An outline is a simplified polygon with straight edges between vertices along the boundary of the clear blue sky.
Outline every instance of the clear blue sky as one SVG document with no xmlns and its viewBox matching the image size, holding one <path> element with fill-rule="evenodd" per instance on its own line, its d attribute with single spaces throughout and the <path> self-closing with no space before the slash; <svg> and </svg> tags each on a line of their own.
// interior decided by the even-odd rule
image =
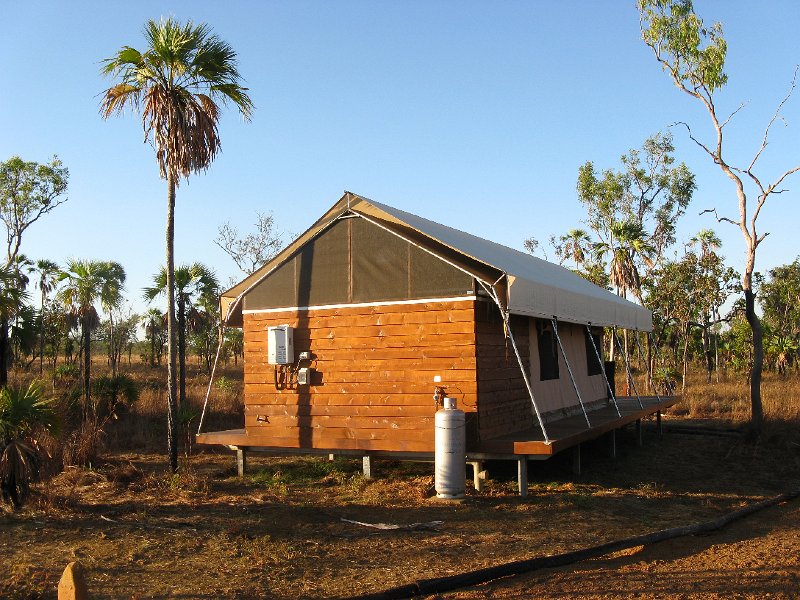
<svg viewBox="0 0 800 600">
<path fill-rule="evenodd" d="M 31 258 L 90 258 L 119 260 L 128 272 L 128 294 L 136 309 L 142 311 L 141 289 L 163 263 L 166 190 L 136 114 L 104 122 L 98 114 L 99 93 L 111 84 L 99 74 L 100 61 L 124 45 L 142 48 L 142 27 L 147 19 L 167 16 L 207 23 L 239 52 L 240 66 L 257 108 L 250 124 L 229 110 L 220 125 L 223 151 L 207 173 L 193 177 L 177 191 L 176 261 L 201 261 L 214 268 L 223 282 L 238 272 L 232 262 L 211 242 L 224 220 L 246 231 L 259 211 L 272 211 L 280 228 L 299 234 L 348 190 L 516 248 L 530 235 L 542 240 L 580 224 L 585 215 L 574 193 L 578 166 L 590 159 L 600 168 L 618 167 L 620 155 L 678 119 L 690 122 L 698 136 L 710 136 L 708 119 L 697 104 L 673 87 L 640 39 L 635 2 L 468 2 L 385 1 L 285 2 L 1 2 L 0 18 L 0 161 L 15 155 L 41 163 L 56 153 L 71 170 L 69 201 L 27 232 L 22 251 Z M 706 21 L 721 20 L 729 45 L 729 84 L 719 96 L 721 113 L 748 102 L 728 129 L 728 159 L 745 165 L 757 149 L 763 129 L 789 85 L 795 64 L 800 63 L 800 6 L 795 2 L 699 2 L 695 9 Z M 674 131 L 679 155 L 698 176 L 698 191 L 679 232 L 683 240 L 705 226 L 718 229 L 730 264 L 741 270 L 744 245 L 739 231 L 697 213 L 714 206 L 723 214 L 737 215 L 733 186 L 679 130 Z M 759 223 L 771 235 L 759 250 L 758 270 L 789 262 L 800 253 L 800 176 L 795 176 L 785 193 L 770 200 Z M 788 125 L 778 124 L 760 165 L 766 180 L 800 161 L 800 91 L 783 111 Z"/>
</svg>

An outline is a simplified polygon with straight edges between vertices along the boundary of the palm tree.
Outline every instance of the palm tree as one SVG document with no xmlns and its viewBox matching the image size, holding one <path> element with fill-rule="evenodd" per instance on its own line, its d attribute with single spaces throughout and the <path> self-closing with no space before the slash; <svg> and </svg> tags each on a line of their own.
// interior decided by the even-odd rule
<svg viewBox="0 0 800 600">
<path fill-rule="evenodd" d="M 187 318 L 192 311 L 194 300 L 206 300 L 210 298 L 216 298 L 219 286 L 216 276 L 210 269 L 200 263 L 195 263 L 191 265 L 182 265 L 176 268 L 174 274 L 177 310 L 178 338 L 179 405 L 182 409 L 186 407 L 186 346 Z M 167 270 L 163 268 L 153 277 L 153 286 L 145 288 L 144 292 L 145 299 L 152 301 L 167 290 Z"/>
<path fill-rule="evenodd" d="M 161 349 L 163 346 L 163 340 L 160 339 L 163 332 L 165 317 L 158 309 L 150 309 L 144 317 L 145 325 L 145 332 L 146 338 L 149 338 L 150 344 L 150 363 L 151 367 L 155 367 L 156 361 L 157 357 L 160 366 Z"/>
<path fill-rule="evenodd" d="M 722 243 L 715 231 L 708 229 L 703 229 L 690 239 L 690 244 L 700 246 L 700 256 L 701 260 L 709 258 L 711 254 L 720 248 Z"/>
<path fill-rule="evenodd" d="M 178 467 L 177 434 L 177 388 L 174 375 L 176 367 L 174 272 L 174 216 L 176 189 L 181 177 L 188 178 L 191 173 L 206 170 L 220 149 L 218 122 L 220 114 L 218 102 L 234 104 L 245 119 L 250 119 L 253 105 L 237 69 L 235 50 L 212 33 L 208 25 L 181 24 L 171 19 L 157 22 L 150 19 L 143 30 L 148 49 L 142 52 L 126 45 L 104 63 L 103 73 L 120 80 L 104 92 L 100 110 L 104 118 L 121 113 L 128 104 L 140 109 L 146 141 L 152 135 L 161 177 L 167 180 L 168 196 L 166 239 L 166 267 L 168 351 L 168 449 L 171 469 L 176 472 Z"/>
<path fill-rule="evenodd" d="M 43 364 L 45 340 L 45 317 L 47 296 L 52 291 L 55 284 L 55 279 L 59 271 L 59 267 L 55 262 L 45 259 L 40 259 L 35 264 L 34 270 L 39 273 L 39 287 L 41 294 L 41 311 L 40 344 L 39 350 L 40 358 L 40 376 L 43 372 Z"/>
<path fill-rule="evenodd" d="M 66 283 L 59 293 L 60 300 L 80 321 L 84 355 L 84 387 L 85 405 L 84 410 L 86 415 L 91 406 L 91 331 L 99 322 L 98 313 L 94 305 L 99 301 L 104 307 L 115 306 L 120 302 L 125 276 L 124 270 L 119 263 L 108 261 L 87 261 L 69 260 L 65 270 L 58 275 L 58 280 Z"/>
<path fill-rule="evenodd" d="M 38 475 L 39 461 L 35 432 L 40 429 L 54 431 L 57 425 L 56 414 L 49 399 L 45 398 L 43 388 L 40 383 L 33 382 L 26 388 L 3 387 L 0 391 L 0 490 L 3 500 L 11 503 L 14 508 L 19 507 L 25 500 L 29 492 L 29 482 Z"/>
<path fill-rule="evenodd" d="M 582 229 L 571 229 L 565 234 L 559 237 L 556 245 L 558 255 L 562 262 L 566 260 L 571 259 L 575 264 L 575 270 L 578 271 L 586 259 L 586 251 L 590 244 L 591 240 L 587 232 Z"/>
<path fill-rule="evenodd" d="M 616 287 L 620 296 L 626 297 L 628 291 L 632 291 L 638 300 L 642 302 L 641 283 L 637 262 L 637 257 L 649 266 L 653 264 L 650 256 L 653 251 L 652 247 L 648 242 L 643 228 L 640 224 L 633 221 L 615 222 L 611 227 L 612 242 L 610 249 L 611 254 L 609 282 Z"/>
</svg>

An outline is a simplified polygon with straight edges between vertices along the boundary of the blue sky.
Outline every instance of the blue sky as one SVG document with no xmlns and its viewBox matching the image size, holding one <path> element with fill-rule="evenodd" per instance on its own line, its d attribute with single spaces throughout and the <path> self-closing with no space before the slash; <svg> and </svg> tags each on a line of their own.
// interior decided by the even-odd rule
<svg viewBox="0 0 800 600">
<path fill-rule="evenodd" d="M 677 120 L 689 121 L 698 136 L 710 139 L 709 121 L 698 105 L 672 86 L 640 39 L 635 2 L 454 2 L 393 1 L 285 2 L 1 2 L 0 15 L 0 161 L 15 155 L 41 163 L 56 153 L 71 171 L 69 201 L 27 232 L 22 251 L 31 258 L 85 258 L 118 260 L 128 271 L 128 294 L 136 309 L 142 311 L 141 289 L 163 263 L 166 185 L 159 177 L 153 151 L 144 143 L 138 115 L 102 121 L 97 110 L 101 92 L 112 83 L 99 74 L 100 62 L 124 45 L 143 47 L 141 29 L 147 19 L 167 16 L 206 22 L 239 52 L 240 67 L 257 108 L 250 124 L 229 110 L 220 124 L 223 152 L 208 171 L 179 186 L 176 215 L 176 261 L 201 261 L 214 268 L 223 282 L 240 273 L 212 240 L 223 221 L 248 230 L 258 212 L 273 212 L 280 229 L 299 234 L 338 199 L 345 189 L 519 249 L 529 235 L 542 240 L 579 225 L 585 214 L 574 192 L 578 167 L 590 159 L 600 168 L 618 167 L 619 156 Z M 799 57 L 800 6 L 793 2 L 700 2 L 694 7 L 707 22 L 722 21 L 728 43 L 728 86 L 718 95 L 720 113 L 748 103 L 729 126 L 727 157 L 736 164 L 748 163 L 778 102 L 784 97 Z M 697 175 L 698 191 L 678 234 L 685 240 L 702 228 L 717 228 L 730 264 L 741 270 L 745 248 L 739 230 L 697 213 L 716 206 L 722 215 L 737 216 L 733 186 L 679 130 L 674 131 L 678 155 Z M 763 210 L 760 229 L 771 233 L 759 250 L 758 270 L 792 261 L 800 252 L 800 175 Z M 759 165 L 766 180 L 800 161 L 800 92 L 787 105 Z"/>
</svg>

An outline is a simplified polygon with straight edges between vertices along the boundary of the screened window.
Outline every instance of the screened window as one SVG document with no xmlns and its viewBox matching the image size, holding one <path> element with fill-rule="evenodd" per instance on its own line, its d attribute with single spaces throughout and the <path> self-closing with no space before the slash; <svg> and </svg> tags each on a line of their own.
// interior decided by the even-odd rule
<svg viewBox="0 0 800 600">
<path fill-rule="evenodd" d="M 602 358 L 602 332 L 596 330 L 591 332 L 591 336 L 587 329 L 584 329 L 585 344 L 587 361 L 587 370 L 589 376 L 598 375 L 602 374 L 602 365 L 597 355 L 599 353 Z"/>
<path fill-rule="evenodd" d="M 248 310 L 298 306 L 302 307 L 323 305 L 472 295 L 474 283 L 471 276 L 386 230 L 360 218 L 348 218 L 336 222 L 305 244 L 295 254 L 246 294 L 244 308 Z"/>
<path fill-rule="evenodd" d="M 539 320 L 537 323 L 537 335 L 540 366 L 540 380 L 545 381 L 559 378 L 558 344 L 551 323 Z"/>
</svg>

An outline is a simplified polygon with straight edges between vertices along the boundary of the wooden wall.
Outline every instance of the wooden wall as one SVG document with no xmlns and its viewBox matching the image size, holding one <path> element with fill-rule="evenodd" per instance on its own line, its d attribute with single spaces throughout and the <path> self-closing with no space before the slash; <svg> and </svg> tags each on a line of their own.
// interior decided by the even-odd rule
<svg viewBox="0 0 800 600">
<path fill-rule="evenodd" d="M 434 426 L 433 377 L 438 374 L 466 413 L 474 435 L 477 392 L 475 305 L 483 303 L 468 301 L 392 305 L 244 313 L 245 364 L 245 428 L 254 445 L 300 448 L 349 449 L 430 452 L 434 451 Z M 285 324 L 293 326 L 295 356 L 303 351 L 311 351 L 315 358 L 313 366 L 317 373 L 312 385 L 283 390 L 276 390 L 274 365 L 267 365 L 267 326 Z"/>
<path fill-rule="evenodd" d="M 529 394 L 511 343 L 505 336 L 502 318 L 497 307 L 491 302 L 477 302 L 475 311 L 477 348 L 477 365 L 479 403 L 478 422 L 480 439 L 484 440 L 527 429 L 534 425 L 533 411 Z M 529 337 L 528 318 L 514 315 L 511 320 L 511 327 L 524 364 L 529 365 Z"/>
</svg>

